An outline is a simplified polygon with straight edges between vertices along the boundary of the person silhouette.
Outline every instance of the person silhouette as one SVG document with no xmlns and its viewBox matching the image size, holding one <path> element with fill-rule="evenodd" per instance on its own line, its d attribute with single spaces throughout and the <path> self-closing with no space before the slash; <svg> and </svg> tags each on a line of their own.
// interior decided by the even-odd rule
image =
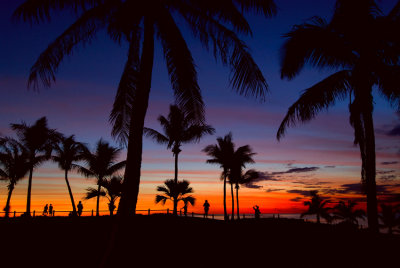
<svg viewBox="0 0 400 268">
<path fill-rule="evenodd" d="M 46 216 L 47 216 L 48 212 L 48 204 L 46 204 L 43 211 L 43 215 Z"/>
<path fill-rule="evenodd" d="M 208 213 L 210 205 L 206 199 L 204 205 L 203 203 L 204 211 L 204 217 L 206 218 L 208 217 Z"/>
<path fill-rule="evenodd" d="M 81 216 L 83 210 L 83 206 L 80 200 L 77 206 L 78 212 L 78 216 Z"/>
<path fill-rule="evenodd" d="M 52 204 L 50 204 L 49 209 L 49 215 L 52 216 L 53 214 L 53 208 Z"/>
<path fill-rule="evenodd" d="M 183 207 L 180 209 L 183 209 L 184 213 L 184 216 L 187 216 L 187 202 L 185 202 Z"/>
<path fill-rule="evenodd" d="M 260 206 L 257 205 L 253 206 L 253 208 L 255 212 L 255 219 L 259 219 L 260 217 L 260 212 L 259 207 Z"/>
</svg>

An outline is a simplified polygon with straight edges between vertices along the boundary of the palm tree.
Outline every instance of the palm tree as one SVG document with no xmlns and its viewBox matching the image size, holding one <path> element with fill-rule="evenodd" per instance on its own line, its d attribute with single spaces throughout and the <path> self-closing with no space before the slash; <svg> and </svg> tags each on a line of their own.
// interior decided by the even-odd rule
<svg viewBox="0 0 400 268">
<path fill-rule="evenodd" d="M 399 210 L 395 208 L 397 207 L 390 205 L 382 204 L 380 205 L 381 209 L 381 213 L 379 216 L 382 222 L 382 227 L 384 227 L 388 228 L 388 234 L 392 234 L 393 232 L 393 228 L 400 225 L 400 217 L 398 216 L 399 212 Z"/>
<path fill-rule="evenodd" d="M 172 179 L 169 179 L 164 182 L 164 185 L 157 187 L 157 191 L 164 194 L 157 194 L 155 200 L 156 205 L 161 202 L 164 206 L 167 200 L 172 200 L 174 205 L 179 203 L 179 201 L 183 201 L 185 204 L 189 203 L 194 206 L 196 199 L 191 195 L 187 195 L 193 193 L 192 187 L 189 187 L 190 183 L 185 180 L 176 182 Z"/>
<path fill-rule="evenodd" d="M 48 1 L 26 1 L 14 12 L 14 18 L 35 23 L 50 20 L 52 11 L 73 10 L 80 17 L 44 51 L 31 69 L 29 80 L 31 86 L 37 87 L 40 79 L 47 88 L 55 81 L 55 74 L 61 61 L 66 56 L 71 55 L 78 44 L 90 43 L 99 30 L 106 28 L 111 38 L 118 42 L 125 41 L 129 43 L 128 58 L 120 82 L 110 119 L 114 124 L 113 135 L 127 145 L 127 166 L 125 171 L 124 192 L 118 209 L 122 215 L 134 215 L 139 191 L 142 149 L 143 129 L 147 110 L 152 76 L 155 35 L 160 40 L 166 60 L 167 67 L 177 103 L 197 123 L 204 123 L 204 111 L 203 102 L 197 80 L 197 74 L 191 53 L 174 17 L 179 16 L 188 25 L 195 37 L 199 39 L 207 49 L 211 47 L 216 57 L 220 57 L 223 63 L 230 66 L 232 71 L 231 84 L 241 95 L 252 95 L 263 99 L 268 88 L 266 81 L 243 41 L 239 39 L 237 34 L 250 34 L 251 30 L 244 16 L 245 12 L 262 13 L 268 18 L 276 13 L 276 6 L 272 0 L 256 1 L 241 0 L 229 1 L 192 0 L 188 1 L 145 1 L 119 0 L 109 1 L 75 0 L 59 2 L 54 0 Z"/>
<path fill-rule="evenodd" d="M 8 195 L 6 205 L 4 209 L 5 213 L 5 218 L 9 218 L 10 205 L 11 197 L 14 189 L 16 185 L 19 181 L 23 179 L 28 172 L 30 167 L 29 162 L 29 155 L 27 150 L 17 141 L 13 139 L 9 138 L 2 138 L 0 142 L 0 179 L 8 182 L 7 189 L 8 187 Z"/>
<path fill-rule="evenodd" d="M 101 139 L 97 142 L 95 152 L 89 152 L 84 155 L 84 160 L 86 163 L 87 167 L 76 166 L 77 170 L 82 174 L 87 177 L 95 177 L 97 186 L 97 193 L 100 193 L 104 178 L 111 176 L 116 172 L 120 170 L 125 167 L 127 161 L 116 162 L 117 159 L 120 153 L 121 149 L 110 146 L 108 143 Z M 96 204 L 96 216 L 99 216 L 99 200 L 101 195 L 98 194 Z"/>
<path fill-rule="evenodd" d="M 19 139 L 19 141 L 27 151 L 29 155 L 29 176 L 28 185 L 27 200 L 26 211 L 25 215 L 30 217 L 31 199 L 31 194 L 33 171 L 36 168 L 51 157 L 51 153 L 54 146 L 59 140 L 62 135 L 55 130 L 48 128 L 47 121 L 46 117 L 39 118 L 34 124 L 30 126 L 23 122 L 20 124 L 11 124 L 11 128 L 15 131 Z"/>
<path fill-rule="evenodd" d="M 247 170 L 247 171 L 243 173 L 242 169 L 242 165 L 240 168 L 238 167 L 233 168 L 232 177 L 232 181 L 234 182 L 236 191 L 236 196 L 237 218 L 240 219 L 239 202 L 239 193 L 240 185 L 244 185 L 248 184 L 252 182 L 260 177 L 260 173 L 257 171 L 253 169 Z M 251 155 L 248 155 L 248 159 L 251 159 Z M 248 151 L 251 152 L 251 151 L 252 150 Z M 243 157 L 242 160 L 244 159 Z M 240 174 L 239 172 L 240 169 Z"/>
<path fill-rule="evenodd" d="M 144 128 L 144 132 L 146 136 L 152 138 L 157 142 L 161 144 L 166 144 L 168 149 L 172 149 L 171 150 L 175 159 L 175 174 L 174 179 L 176 183 L 178 180 L 178 156 L 181 151 L 181 145 L 185 143 L 195 142 L 199 142 L 202 137 L 207 134 L 213 134 L 215 131 L 215 129 L 208 125 L 204 125 L 194 124 L 190 119 L 179 107 L 175 105 L 171 105 L 169 114 L 167 119 L 163 116 L 159 116 L 158 120 L 163 128 L 165 134 L 161 134 L 161 133 L 153 129 L 148 128 Z M 177 215 L 177 203 L 174 203 L 174 215 Z"/>
<path fill-rule="evenodd" d="M 322 110 L 328 108 L 334 104 L 336 100 L 341 100 L 350 97 L 350 123 L 354 129 L 355 143 L 359 145 L 362 163 L 361 173 L 362 181 L 367 197 L 367 207 L 368 223 L 370 230 L 378 232 L 378 222 L 376 188 L 375 138 L 372 113 L 374 104 L 372 92 L 372 88 L 377 88 L 390 103 L 399 109 L 399 84 L 400 80 L 398 27 L 400 18 L 399 5 L 390 12 L 388 16 L 383 16 L 375 1 L 343 0 L 337 0 L 333 17 L 329 23 L 319 17 L 315 17 L 310 21 L 296 26 L 284 36 L 288 39 L 283 47 L 281 78 L 293 79 L 307 63 L 320 69 L 339 70 L 311 87 L 305 90 L 300 97 L 289 109 L 276 135 L 279 140 L 284 135 L 287 127 L 295 125 L 297 121 L 304 122 L 311 120 Z"/>
<path fill-rule="evenodd" d="M 357 218 L 363 219 L 366 215 L 365 211 L 361 209 L 354 209 L 357 204 L 356 202 L 349 200 L 348 199 L 347 204 L 343 201 L 340 201 L 338 205 L 336 205 L 333 209 L 334 218 L 341 220 L 346 223 L 358 225 L 358 221 Z"/>
<path fill-rule="evenodd" d="M 75 141 L 74 135 L 67 137 L 61 137 L 60 143 L 56 144 L 54 147 L 54 153 L 51 159 L 58 164 L 60 169 L 64 170 L 65 178 L 69 194 L 71 200 L 72 210 L 73 216 L 76 216 L 76 208 L 73 196 L 70 185 L 68 179 L 68 172 L 74 169 L 78 169 L 78 165 L 75 162 L 84 160 L 85 155 L 87 155 L 88 151 L 87 147 L 83 144 L 79 142 Z"/>
<path fill-rule="evenodd" d="M 319 196 L 317 191 L 310 191 L 310 194 L 312 197 L 310 201 L 306 201 L 304 202 L 304 206 L 308 206 L 309 207 L 307 211 L 303 213 L 302 213 L 300 217 L 302 218 L 307 215 L 316 215 L 318 225 L 319 223 L 320 225 L 320 219 L 321 217 L 325 219 L 328 223 L 331 221 L 331 217 L 329 213 L 330 209 L 332 208 L 324 207 L 331 201 L 327 200 L 324 200 Z"/>
<path fill-rule="evenodd" d="M 85 198 L 87 200 L 95 197 L 98 198 L 102 196 L 107 198 L 109 202 L 108 205 L 110 213 L 110 216 L 113 216 L 113 213 L 115 209 L 116 208 L 115 203 L 122 193 L 123 177 L 119 176 L 112 176 L 111 179 L 104 179 L 101 183 L 101 187 L 102 187 L 106 190 L 100 189 L 102 188 L 98 189 L 90 187 L 86 189 L 87 191 Z"/>
<path fill-rule="evenodd" d="M 219 137 L 217 139 L 217 144 L 211 145 L 206 146 L 202 151 L 212 158 L 207 160 L 206 163 L 213 164 L 219 164 L 223 170 L 221 178 L 222 178 L 224 182 L 223 187 L 223 191 L 224 219 L 228 221 L 228 216 L 226 206 L 226 185 L 227 179 L 231 165 L 232 158 L 234 153 L 234 144 L 232 141 L 232 133 L 228 134 L 223 137 L 225 138 Z"/>
</svg>

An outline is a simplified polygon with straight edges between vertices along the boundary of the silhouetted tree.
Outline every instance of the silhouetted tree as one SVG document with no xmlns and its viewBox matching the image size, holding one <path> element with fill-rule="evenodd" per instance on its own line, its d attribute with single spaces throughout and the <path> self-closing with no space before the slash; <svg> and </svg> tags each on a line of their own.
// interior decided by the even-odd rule
<svg viewBox="0 0 400 268">
<path fill-rule="evenodd" d="M 73 216 L 76 216 L 76 208 L 71 188 L 68 179 L 68 172 L 72 170 L 81 167 L 75 163 L 84 160 L 86 155 L 89 153 L 87 147 L 82 143 L 75 141 L 74 135 L 67 137 L 62 137 L 59 143 L 54 146 L 54 152 L 51 158 L 53 161 L 57 163 L 60 169 L 64 170 L 65 179 L 67 186 L 71 202 Z"/>
<path fill-rule="evenodd" d="M 178 180 L 178 156 L 181 151 L 181 145 L 185 143 L 199 142 L 202 137 L 207 134 L 213 134 L 216 130 L 208 125 L 194 124 L 188 116 L 176 105 L 171 105 L 169 114 L 167 119 L 163 116 L 159 116 L 158 120 L 164 131 L 164 135 L 155 130 L 148 128 L 144 128 L 144 132 L 146 136 L 151 138 L 161 144 L 166 144 L 168 149 L 171 149 L 175 158 L 175 174 L 174 179 L 176 183 Z M 173 215 L 177 215 L 177 203 L 174 203 Z"/>
<path fill-rule="evenodd" d="M 400 217 L 398 207 L 387 204 L 382 204 L 380 205 L 381 209 L 381 213 L 379 214 L 379 218 L 380 218 L 383 224 L 380 226 L 387 228 L 388 228 L 388 234 L 392 234 L 393 232 L 393 228 L 400 225 Z"/>
<path fill-rule="evenodd" d="M 369 228 L 373 231 L 378 232 L 378 220 L 375 176 L 376 172 L 375 139 L 373 121 L 373 100 L 372 89 L 377 88 L 384 97 L 399 110 L 400 99 L 399 86 L 400 82 L 399 49 L 400 41 L 398 35 L 400 15 L 398 6 L 390 12 L 389 16 L 383 16 L 375 1 L 345 0 L 337 0 L 334 13 L 332 19 L 329 23 L 319 17 L 315 17 L 310 21 L 294 26 L 292 30 L 284 36 L 288 38 L 283 47 L 281 78 L 293 79 L 307 63 L 319 69 L 339 70 L 303 92 L 299 99 L 290 107 L 277 133 L 278 140 L 284 135 L 287 127 L 294 125 L 297 121 L 304 122 L 311 120 L 322 110 L 327 109 L 337 101 L 350 97 L 350 122 L 354 129 L 355 143 L 359 145 L 362 162 L 361 177 L 367 197 L 367 211 Z"/>
<path fill-rule="evenodd" d="M 236 198 L 237 216 L 239 220 L 240 218 L 239 203 L 239 193 L 240 185 L 244 185 L 249 184 L 260 177 L 260 173 L 257 171 L 253 169 L 247 170 L 247 171 L 243 173 L 242 168 L 237 167 L 232 169 L 232 180 L 235 184 L 236 194 Z M 240 169 L 240 173 L 239 175 L 239 171 Z M 251 151 L 252 150 L 248 151 L 251 152 Z M 248 157 L 251 158 L 251 156 Z"/>
<path fill-rule="evenodd" d="M 101 187 L 103 188 L 94 188 L 90 187 L 86 189 L 87 191 L 85 198 L 87 200 L 95 197 L 98 198 L 102 196 L 107 198 L 109 202 L 108 205 L 110 213 L 110 216 L 113 216 L 113 213 L 115 209 L 116 208 L 115 203 L 122 193 L 123 177 L 119 176 L 112 176 L 111 179 L 105 179 L 101 181 Z"/>
<path fill-rule="evenodd" d="M 82 174 L 87 177 L 95 177 L 97 181 L 97 193 L 100 193 L 103 181 L 107 177 L 112 176 L 116 172 L 120 170 L 125 167 L 127 161 L 116 162 L 117 159 L 120 153 L 121 149 L 110 146 L 108 143 L 100 139 L 97 143 L 94 152 L 89 152 L 84 155 L 84 160 L 86 163 L 87 167 L 76 166 L 77 170 Z M 99 216 L 99 200 L 101 195 L 98 194 L 96 204 L 96 216 Z"/>
<path fill-rule="evenodd" d="M 246 0 L 224 1 L 197 0 L 185 1 L 86 1 L 77 0 L 69 1 L 32 1 L 28 0 L 18 7 L 13 17 L 34 23 L 50 20 L 52 11 L 73 10 L 81 16 L 43 52 L 31 69 L 29 83 L 37 87 L 39 78 L 45 86 L 50 86 L 55 79 L 55 74 L 61 61 L 66 55 L 71 55 L 77 44 L 89 43 L 100 29 L 107 28 L 110 37 L 119 42 L 126 39 L 129 43 L 128 59 L 122 75 L 110 120 L 114 123 L 113 134 L 127 144 L 127 164 L 124 182 L 124 193 L 120 201 L 119 212 L 124 215 L 134 215 L 139 191 L 142 149 L 143 127 L 148 104 L 152 76 L 155 35 L 161 42 L 177 104 L 198 123 L 203 123 L 204 119 L 203 102 L 197 80 L 197 74 L 191 53 L 175 20 L 175 16 L 180 16 L 206 48 L 212 47 L 215 55 L 220 57 L 223 63 L 230 66 L 233 74 L 231 80 L 232 85 L 239 93 L 263 98 L 267 89 L 267 84 L 261 72 L 251 56 L 244 42 L 238 38 L 237 34 L 250 34 L 251 30 L 244 16 L 244 12 L 261 13 L 268 17 L 277 13 L 273 0 L 261 1 L 250 1 Z"/>
<path fill-rule="evenodd" d="M 187 195 L 193 193 L 193 189 L 189 185 L 191 183 L 185 180 L 176 182 L 172 179 L 169 179 L 164 182 L 164 185 L 157 187 L 157 191 L 163 193 L 162 195 L 158 194 L 156 195 L 155 202 L 157 204 L 161 202 L 164 206 L 167 200 L 171 200 L 174 204 L 178 204 L 180 200 L 193 205 L 195 204 L 195 198 L 191 195 Z"/>
<path fill-rule="evenodd" d="M 5 213 L 5 217 L 8 218 L 9 216 L 11 196 L 16 185 L 19 181 L 23 179 L 28 172 L 30 167 L 29 162 L 29 156 L 28 152 L 24 146 L 17 141 L 13 139 L 9 138 L 0 138 L 0 180 L 7 181 L 8 194 L 5 208 L 4 209 Z"/>
<path fill-rule="evenodd" d="M 334 216 L 333 219 L 337 219 L 341 220 L 346 223 L 358 225 L 358 218 L 363 219 L 366 215 L 365 211 L 361 209 L 354 209 L 357 204 L 357 203 L 351 200 L 348 200 L 346 204 L 344 201 L 340 201 L 339 204 L 333 207 L 333 212 Z"/>
<path fill-rule="evenodd" d="M 226 184 L 229 173 L 234 152 L 234 144 L 232 141 L 232 134 L 230 133 L 224 136 L 224 138 L 220 137 L 217 138 L 217 144 L 211 145 L 206 146 L 203 150 L 206 154 L 212 158 L 207 160 L 206 163 L 213 164 L 219 164 L 223 170 L 221 178 L 222 178 L 224 182 L 223 187 L 223 191 L 224 219 L 228 221 L 228 216 L 226 206 Z"/>
<path fill-rule="evenodd" d="M 307 215 L 316 215 L 318 225 L 320 223 L 320 219 L 321 217 L 325 219 L 328 223 L 330 222 L 332 218 L 328 212 L 332 209 L 328 207 L 325 206 L 331 201 L 327 200 L 323 200 L 319 195 L 317 191 L 310 191 L 311 199 L 310 201 L 305 201 L 303 205 L 308 206 L 308 210 L 305 212 L 301 214 L 301 219 L 302 218 Z"/>
<path fill-rule="evenodd" d="M 30 126 L 23 122 L 20 124 L 11 124 L 11 128 L 15 131 L 18 137 L 19 141 L 28 152 L 29 156 L 29 176 L 28 185 L 27 200 L 26 211 L 25 215 L 30 217 L 31 198 L 32 178 L 33 174 L 33 170 L 51 157 L 51 153 L 54 146 L 59 140 L 61 136 L 56 130 L 48 128 L 46 116 L 38 119 L 34 124 Z"/>
</svg>

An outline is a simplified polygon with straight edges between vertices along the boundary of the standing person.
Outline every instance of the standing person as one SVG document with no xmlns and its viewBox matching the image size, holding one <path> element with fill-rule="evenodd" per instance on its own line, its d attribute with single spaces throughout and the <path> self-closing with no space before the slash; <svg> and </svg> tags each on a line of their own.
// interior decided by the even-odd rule
<svg viewBox="0 0 400 268">
<path fill-rule="evenodd" d="M 183 207 L 180 209 L 183 209 L 185 218 L 187 215 L 187 202 L 185 202 Z"/>
<path fill-rule="evenodd" d="M 47 216 L 48 212 L 48 204 L 46 204 L 43 211 L 43 216 Z"/>
<path fill-rule="evenodd" d="M 78 216 L 81 216 L 83 210 L 83 206 L 80 200 L 77 206 L 78 212 Z"/>
<path fill-rule="evenodd" d="M 52 204 L 50 204 L 49 209 L 49 216 L 52 216 L 53 214 L 53 208 Z"/>
<path fill-rule="evenodd" d="M 204 217 L 206 218 L 208 217 L 208 213 L 210 205 L 206 199 L 205 202 L 203 205 L 204 209 L 204 214 L 205 212 Z"/>
<path fill-rule="evenodd" d="M 259 219 L 260 217 L 260 212 L 259 207 L 260 206 L 257 205 L 253 206 L 253 208 L 255 212 L 255 219 Z"/>
</svg>

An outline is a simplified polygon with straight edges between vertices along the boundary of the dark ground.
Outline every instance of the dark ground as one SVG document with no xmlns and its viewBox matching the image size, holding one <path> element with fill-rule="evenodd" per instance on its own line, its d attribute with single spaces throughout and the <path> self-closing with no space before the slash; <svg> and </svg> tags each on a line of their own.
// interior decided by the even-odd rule
<svg viewBox="0 0 400 268">
<path fill-rule="evenodd" d="M 138 216 L 125 221 L 120 229 L 123 234 L 111 254 L 111 261 L 104 267 L 155 267 L 159 266 L 174 267 L 247 267 L 259 266 L 266 267 L 400 267 L 400 236 L 373 235 L 364 230 L 358 231 L 337 226 L 319 225 L 292 219 L 277 219 L 243 220 L 236 222 L 227 222 L 195 218 L 185 218 L 160 215 Z M 59 217 L 49 218 L 38 217 L 28 220 L 18 218 L 6 220 L 0 219 L 1 236 L 0 251 L 0 267 L 97 267 L 106 250 L 113 223 L 117 218 L 101 217 L 63 218 Z"/>
</svg>

